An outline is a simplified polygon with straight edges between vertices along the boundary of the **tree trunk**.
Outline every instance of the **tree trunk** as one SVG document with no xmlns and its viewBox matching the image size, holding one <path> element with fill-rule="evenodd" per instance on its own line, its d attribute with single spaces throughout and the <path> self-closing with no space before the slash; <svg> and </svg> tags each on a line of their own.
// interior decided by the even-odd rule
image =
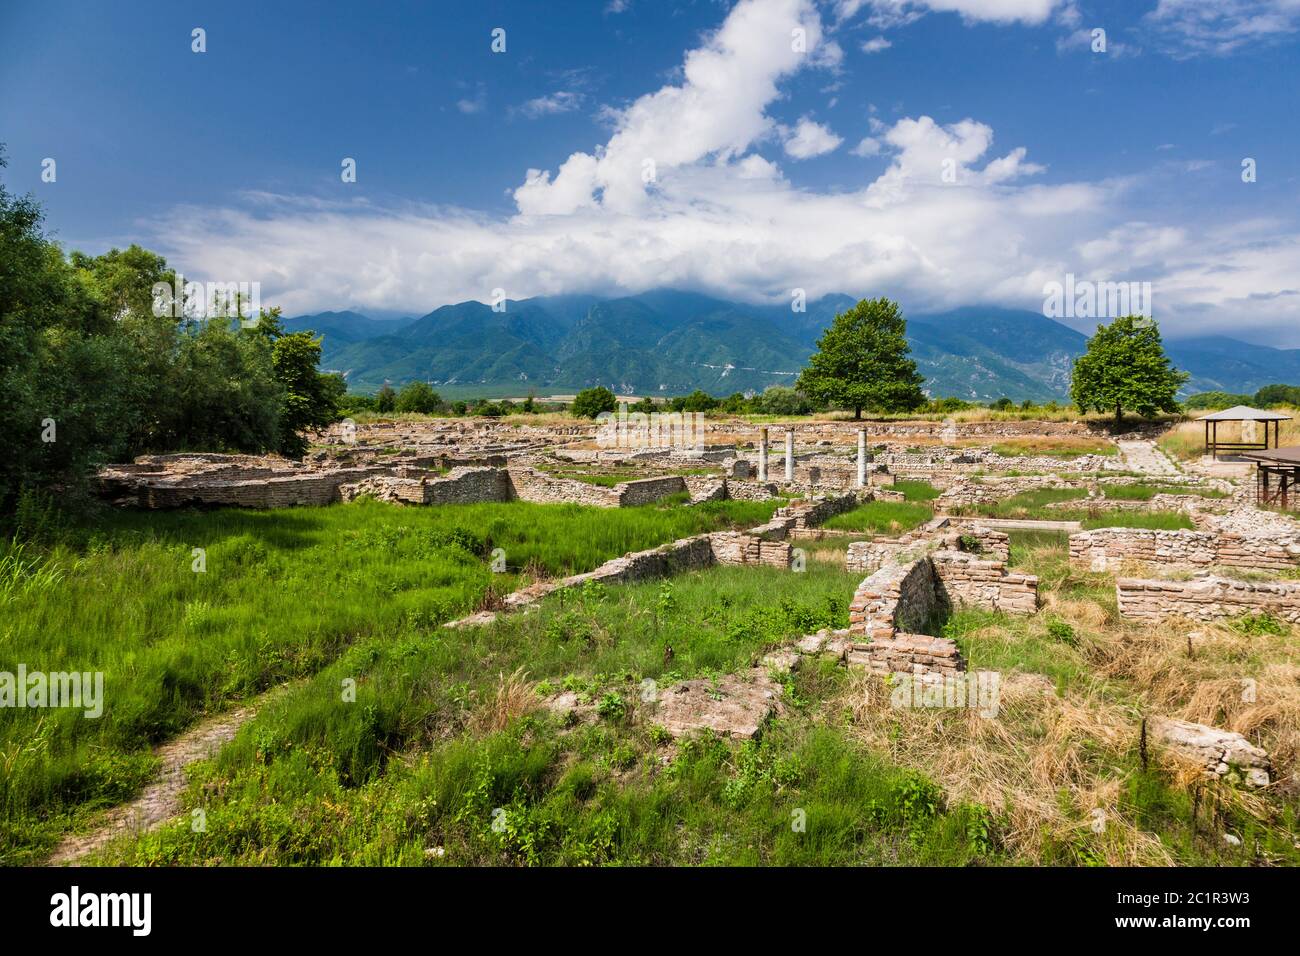
<svg viewBox="0 0 1300 956">
<path fill-rule="evenodd" d="M 854 420 L 856 421 L 861 420 L 861 411 L 862 411 L 861 407 L 855 407 L 855 411 Z"/>
<path fill-rule="evenodd" d="M 1115 428 L 1118 433 L 1122 428 L 1122 404 L 1117 403 L 1116 407 Z"/>
</svg>

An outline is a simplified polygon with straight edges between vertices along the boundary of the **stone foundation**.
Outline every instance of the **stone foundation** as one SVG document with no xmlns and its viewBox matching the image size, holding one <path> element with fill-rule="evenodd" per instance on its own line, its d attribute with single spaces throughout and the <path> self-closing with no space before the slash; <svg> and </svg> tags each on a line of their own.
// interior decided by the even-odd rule
<svg viewBox="0 0 1300 956">
<path fill-rule="evenodd" d="M 1210 531 L 1174 530 L 1170 531 L 1126 528 L 1106 528 L 1072 534 L 1069 539 L 1070 561 L 1076 567 L 1101 572 L 1114 569 L 1127 560 L 1169 567 L 1200 568 L 1218 565 L 1262 569 L 1285 569 L 1300 566 L 1300 539 L 1292 537 L 1254 537 Z"/>
<path fill-rule="evenodd" d="M 1250 583 L 1217 577 L 1205 577 L 1186 582 L 1121 578 L 1117 582 L 1118 609 L 1122 617 L 1134 620 L 1158 621 L 1174 617 L 1205 621 L 1266 613 L 1277 619 L 1293 624 L 1300 623 L 1300 583 L 1280 582 Z"/>
<path fill-rule="evenodd" d="M 893 637 L 873 639 L 870 643 L 854 644 L 847 653 L 847 660 L 850 665 L 863 665 L 873 672 L 885 674 L 930 674 L 953 675 L 965 671 L 966 666 L 955 642 L 948 639 L 919 634 L 897 633 Z"/>
</svg>

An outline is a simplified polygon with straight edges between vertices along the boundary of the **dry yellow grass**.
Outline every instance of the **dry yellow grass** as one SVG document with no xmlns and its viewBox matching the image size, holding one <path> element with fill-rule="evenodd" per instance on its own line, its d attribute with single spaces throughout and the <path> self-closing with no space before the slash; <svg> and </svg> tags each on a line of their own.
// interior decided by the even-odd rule
<svg viewBox="0 0 1300 956">
<path fill-rule="evenodd" d="M 1119 621 L 1113 609 L 1087 597 L 1064 597 L 1050 589 L 1035 620 L 1013 627 L 993 624 L 968 633 L 963 640 L 1001 659 L 1017 657 L 1017 643 L 1039 642 L 1049 616 L 1070 622 L 1078 638 L 1077 646 L 1060 650 L 1062 662 L 1076 661 L 1082 677 L 1058 686 L 1039 674 L 1002 673 L 997 718 L 986 719 L 976 710 L 891 707 L 889 683 L 877 676 L 855 672 L 839 704 L 853 714 L 852 733 L 902 764 L 927 773 L 955 799 L 980 802 L 1007 815 L 1006 839 L 1012 851 L 1040 860 L 1048 845 L 1083 843 L 1107 865 L 1161 865 L 1174 861 L 1158 837 L 1140 828 L 1122 803 L 1125 763 L 1131 766 L 1144 716 L 1165 715 L 1237 731 L 1270 751 L 1274 782 L 1267 795 L 1207 781 L 1198 766 L 1152 744 L 1149 757 L 1179 787 L 1194 795 L 1207 815 L 1224 806 L 1266 820 L 1276 816 L 1278 799 L 1294 799 L 1300 747 L 1300 639 L 1293 630 L 1288 636 L 1248 636 L 1228 626 L 1172 621 L 1153 627 Z M 1097 809 L 1105 816 L 1102 833 L 1091 828 Z"/>
<path fill-rule="evenodd" d="M 1205 455 L 1205 423 L 1189 420 L 1173 426 L 1158 439 L 1158 444 L 1167 454 L 1182 460 L 1195 460 Z M 1300 414 L 1293 409 L 1282 407 L 1275 409 L 1280 413 L 1298 416 L 1281 423 L 1278 432 L 1278 441 L 1283 447 L 1300 445 Z M 1229 422 L 1218 425 L 1218 438 L 1223 441 L 1241 441 L 1242 424 Z M 1255 441 L 1263 441 L 1263 424 L 1257 425 Z M 1270 425 L 1270 445 L 1272 442 L 1272 426 Z"/>
<path fill-rule="evenodd" d="M 494 733 L 505 729 L 517 718 L 536 709 L 539 705 L 535 683 L 528 681 L 526 672 L 520 668 L 509 675 L 499 674 L 497 689 L 492 697 L 476 701 L 471 711 L 469 722 L 470 729 L 476 734 Z"/>
</svg>

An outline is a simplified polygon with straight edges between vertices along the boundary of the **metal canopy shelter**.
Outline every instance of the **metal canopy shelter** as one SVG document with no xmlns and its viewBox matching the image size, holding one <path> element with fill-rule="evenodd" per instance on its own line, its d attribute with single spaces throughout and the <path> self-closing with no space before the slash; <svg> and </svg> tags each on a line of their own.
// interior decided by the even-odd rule
<svg viewBox="0 0 1300 956">
<path fill-rule="evenodd" d="M 1202 416 L 1195 420 L 1205 422 L 1205 441 L 1207 453 L 1217 458 L 1220 449 L 1230 452 L 1266 451 L 1270 448 L 1269 435 L 1270 422 L 1273 427 L 1272 448 L 1279 446 L 1280 422 L 1284 420 L 1290 420 L 1291 416 L 1275 412 L 1256 409 L 1241 405 L 1227 409 Z M 1264 422 L 1263 441 L 1248 442 L 1244 441 L 1231 442 L 1217 440 L 1217 427 L 1220 422 Z"/>
<path fill-rule="evenodd" d="M 1267 451 L 1247 452 L 1242 457 L 1257 463 L 1256 483 L 1257 502 L 1260 507 L 1273 506 L 1288 510 L 1293 503 L 1300 504 L 1300 445 Z"/>
</svg>

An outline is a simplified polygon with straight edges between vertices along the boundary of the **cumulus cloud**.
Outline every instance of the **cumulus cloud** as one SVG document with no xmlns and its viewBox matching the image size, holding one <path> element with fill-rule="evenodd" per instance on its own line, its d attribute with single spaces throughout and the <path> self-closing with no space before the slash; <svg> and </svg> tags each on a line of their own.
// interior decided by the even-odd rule
<svg viewBox="0 0 1300 956">
<path fill-rule="evenodd" d="M 866 53 L 871 54 L 884 51 L 892 47 L 892 42 L 883 36 L 878 36 L 861 44 L 861 49 Z"/>
<path fill-rule="evenodd" d="M 984 302 L 1038 309 L 1046 282 L 1060 282 L 1068 271 L 1096 281 L 1152 281 L 1158 318 L 1171 333 L 1226 323 L 1239 332 L 1255 324 L 1294 327 L 1295 275 L 1300 273 L 1300 232 L 1288 214 L 1227 224 L 1214 220 L 1213 211 L 1180 194 L 1176 223 L 1139 209 L 1169 178 L 1165 169 L 1123 180 L 1046 182 L 1024 145 L 995 148 L 994 129 L 974 118 L 944 125 L 925 115 L 874 123 L 854 153 L 881 156 L 887 167 L 873 180 L 822 190 L 795 185 L 760 151 L 786 139 L 767 111 L 780 100 L 783 79 L 814 67 L 812 53 L 824 38 L 817 11 L 805 0 L 741 0 L 716 32 L 687 55 L 681 81 L 646 94 L 616 114 L 609 141 L 589 151 L 575 151 L 555 170 L 527 168 L 513 194 L 517 210 L 506 216 L 463 209 L 296 196 L 248 195 L 237 208 L 185 207 L 155 223 L 156 245 L 193 278 L 261 280 L 263 298 L 293 313 L 343 308 L 420 312 L 447 302 L 489 298 L 497 287 L 513 298 L 584 290 L 629 293 L 659 286 L 696 288 L 743 300 L 785 301 L 790 289 L 892 296 L 914 311 Z M 807 34 L 807 54 L 791 50 L 791 32 L 801 26 Z"/>
<path fill-rule="evenodd" d="M 804 117 L 800 119 L 794 128 L 788 131 L 783 145 L 786 153 L 797 159 L 811 158 L 831 152 L 842 143 L 842 139 L 826 126 Z"/>
<path fill-rule="evenodd" d="M 687 54 L 683 68 L 684 81 L 639 98 L 627 108 L 612 115 L 617 131 L 597 154 L 575 153 L 553 175 L 531 176 L 514 194 L 522 214 L 561 214 L 581 208 L 599 192 L 599 205 L 612 211 L 634 212 L 645 207 L 648 186 L 662 174 L 711 156 L 725 160 L 742 154 L 750 144 L 775 127 L 765 108 L 778 96 L 778 81 L 817 60 L 822 42 L 822 22 L 811 0 L 739 0 L 720 28 L 703 45 Z"/>
</svg>

